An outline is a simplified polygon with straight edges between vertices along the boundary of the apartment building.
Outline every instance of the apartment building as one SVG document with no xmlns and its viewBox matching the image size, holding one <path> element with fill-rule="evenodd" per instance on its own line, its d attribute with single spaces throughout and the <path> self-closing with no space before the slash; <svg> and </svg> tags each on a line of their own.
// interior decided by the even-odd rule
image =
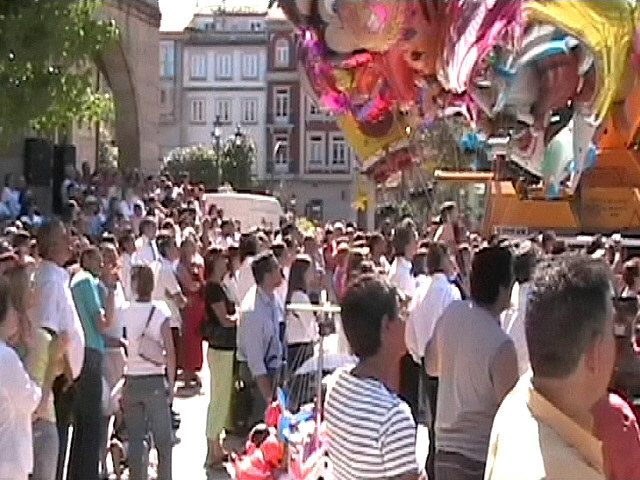
<svg viewBox="0 0 640 480">
<path fill-rule="evenodd" d="M 254 168 L 256 178 L 264 178 L 266 171 L 265 133 L 267 38 L 265 23 L 266 12 L 259 12 L 247 9 L 237 8 L 225 10 L 203 10 L 195 14 L 189 25 L 181 32 L 162 32 L 160 45 L 161 107 L 160 133 L 162 153 L 165 155 L 174 148 L 202 143 L 214 143 L 212 133 L 217 125 L 221 132 L 222 141 L 235 133 L 237 125 L 255 140 L 258 161 Z"/>
<path fill-rule="evenodd" d="M 189 26 L 180 32 L 161 32 L 160 57 L 161 97 L 161 143 L 163 155 L 176 147 L 212 141 L 211 133 L 217 117 L 222 125 L 223 137 L 234 133 L 237 124 L 256 141 L 258 161 L 254 172 L 259 183 L 269 188 L 289 207 L 295 205 L 296 212 L 322 221 L 356 218 L 352 205 L 356 189 L 355 181 L 356 157 L 335 122 L 335 118 L 319 108 L 307 90 L 298 61 L 298 39 L 294 28 L 277 8 L 264 13 L 236 6 L 231 9 L 202 10 L 194 16 Z"/>
</svg>

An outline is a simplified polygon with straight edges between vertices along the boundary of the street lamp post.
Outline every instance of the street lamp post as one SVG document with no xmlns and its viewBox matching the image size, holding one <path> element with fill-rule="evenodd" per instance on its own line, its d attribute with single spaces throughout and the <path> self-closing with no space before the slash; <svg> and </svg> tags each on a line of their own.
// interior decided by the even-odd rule
<svg viewBox="0 0 640 480">
<path fill-rule="evenodd" d="M 236 124 L 236 129 L 234 134 L 235 144 L 236 147 L 241 147 L 244 140 L 245 135 L 242 130 L 240 124 Z"/>
<path fill-rule="evenodd" d="M 216 114 L 216 118 L 213 124 L 214 128 L 211 134 L 213 139 L 215 143 L 216 161 L 216 188 L 220 188 L 221 178 L 220 158 L 221 142 L 221 134 L 222 136 L 221 127 L 220 116 Z"/>
<path fill-rule="evenodd" d="M 234 150 L 234 161 L 238 163 L 238 155 L 242 155 L 241 150 L 245 139 L 245 135 L 242 129 L 240 124 L 237 124 L 234 135 L 230 138 L 233 140 Z M 244 185 L 247 179 L 241 178 L 243 174 L 244 170 L 238 170 L 238 164 L 236 163 L 233 172 L 234 186 L 237 187 L 241 185 Z M 247 174 L 251 174 L 250 170 Z"/>
</svg>

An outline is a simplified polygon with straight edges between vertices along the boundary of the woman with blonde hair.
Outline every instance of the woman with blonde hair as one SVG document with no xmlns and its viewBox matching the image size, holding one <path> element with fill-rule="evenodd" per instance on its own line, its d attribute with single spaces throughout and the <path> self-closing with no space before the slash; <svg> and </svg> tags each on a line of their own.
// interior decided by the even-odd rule
<svg viewBox="0 0 640 480">
<path fill-rule="evenodd" d="M 41 389 L 29 375 L 22 364 L 32 364 L 35 349 L 31 348 L 33 341 L 31 336 L 26 338 L 27 354 L 21 363 L 18 353 L 7 344 L 19 333 L 19 322 L 16 310 L 12 304 L 10 287 L 4 278 L 0 278 L 0 366 L 0 435 L 0 443 L 2 447 L 2 455 L 0 455 L 0 480 L 26 480 L 34 466 L 33 457 L 32 416 L 41 399 Z"/>
<path fill-rule="evenodd" d="M 45 329 L 35 325 L 31 316 L 35 301 L 33 280 L 29 268 L 24 265 L 17 265 L 4 274 L 8 282 L 11 303 L 16 312 L 19 326 L 16 341 L 16 347 L 29 375 L 41 387 L 42 397 L 33 415 L 32 433 L 33 437 L 33 471 L 30 480 L 54 480 L 57 466 L 59 444 L 52 388 L 55 378 L 63 372 L 63 364 L 62 360 L 64 349 L 61 339 Z"/>
</svg>

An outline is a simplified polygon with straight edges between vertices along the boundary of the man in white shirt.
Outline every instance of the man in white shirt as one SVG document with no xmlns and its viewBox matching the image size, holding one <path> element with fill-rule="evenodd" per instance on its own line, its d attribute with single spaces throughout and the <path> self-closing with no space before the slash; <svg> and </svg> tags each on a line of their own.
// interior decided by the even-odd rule
<svg viewBox="0 0 640 480">
<path fill-rule="evenodd" d="M 276 288 L 275 293 L 278 302 L 284 307 L 288 290 L 289 277 L 291 266 L 295 258 L 295 250 L 293 247 L 292 240 L 289 238 L 284 241 L 274 243 L 271 248 L 278 261 L 281 266 L 284 281 Z M 289 242 L 289 246 L 288 244 L 284 242 Z"/>
<path fill-rule="evenodd" d="M 157 239 L 157 244 L 159 252 L 161 256 L 157 265 L 158 267 L 155 273 L 156 279 L 152 296 L 152 300 L 157 301 L 164 301 L 167 305 L 172 314 L 170 321 L 171 328 L 181 328 L 181 321 L 179 309 L 184 307 L 186 303 L 186 299 L 183 295 L 174 270 L 174 263 L 180 255 L 174 238 L 165 233 L 161 233 Z"/>
<path fill-rule="evenodd" d="M 416 290 L 406 331 L 407 346 L 412 356 L 417 363 L 421 363 L 426 346 L 432 335 L 437 321 L 446 308 L 452 301 L 462 299 L 457 287 L 449 281 L 449 277 L 453 272 L 453 265 L 448 246 L 441 241 L 430 245 L 427 254 L 427 268 L 430 278 Z"/>
<path fill-rule="evenodd" d="M 157 232 L 157 221 L 152 217 L 145 217 L 140 224 L 140 232 L 141 236 L 136 240 L 136 251 L 133 256 L 132 261 L 133 265 L 149 264 L 160 260 L 160 256 L 157 247 L 155 239 Z"/>
<path fill-rule="evenodd" d="M 412 273 L 412 260 L 417 251 L 418 243 L 418 236 L 415 224 L 412 219 L 406 218 L 395 228 L 393 239 L 395 258 L 389 272 L 389 281 L 406 295 L 411 298 L 415 295 L 416 281 Z M 419 379 L 421 374 L 419 366 L 415 364 L 410 355 L 406 354 L 403 358 L 399 367 L 401 374 L 399 393 L 401 397 L 411 406 L 413 415 L 417 417 L 418 405 L 418 391 Z"/>
<path fill-rule="evenodd" d="M 121 253 L 122 275 L 121 276 L 125 299 L 129 301 L 133 300 L 131 276 L 132 270 L 132 264 L 133 256 L 136 252 L 135 247 L 135 241 L 132 233 L 124 233 L 118 240 L 119 246 L 120 244 Z"/>
<path fill-rule="evenodd" d="M 409 352 L 418 366 L 423 364 L 423 359 L 426 347 L 433 334 L 437 321 L 445 310 L 453 301 L 462 299 L 458 288 L 449 281 L 449 277 L 453 272 L 453 264 L 447 244 L 440 242 L 430 244 L 426 257 L 427 269 L 430 276 L 427 281 L 419 286 L 414 297 L 408 322 L 405 332 L 405 338 Z M 430 479 L 434 477 L 435 436 L 434 431 L 436 410 L 438 377 L 429 377 L 422 367 L 418 395 L 419 419 L 429 427 L 429 452 L 426 469 Z"/>
<path fill-rule="evenodd" d="M 237 283 L 238 299 L 241 304 L 249 291 L 255 285 L 255 281 L 252 270 L 252 263 L 254 258 L 258 252 L 258 242 L 255 234 L 248 234 L 248 235 L 241 237 L 240 246 L 239 245 L 241 263 L 237 277 Z"/>
<path fill-rule="evenodd" d="M 66 366 L 64 375 L 58 378 L 54 384 L 55 403 L 58 414 L 57 423 L 60 443 L 57 479 L 61 479 L 66 453 L 69 426 L 71 422 L 70 416 L 73 399 L 66 391 L 68 385 L 79 377 L 84 361 L 85 338 L 83 328 L 76 309 L 70 288 L 70 276 L 63 267 L 70 257 L 70 242 L 66 228 L 62 222 L 53 220 L 41 227 L 38 233 L 38 247 L 43 261 L 35 273 L 36 301 L 34 319 L 44 328 L 50 330 L 60 337 L 66 348 L 64 356 Z"/>
<path fill-rule="evenodd" d="M 394 232 L 393 242 L 396 256 L 391 266 L 389 273 L 389 278 L 391 283 L 406 294 L 412 297 L 415 293 L 415 280 L 412 274 L 412 260 L 417 250 L 418 244 L 418 236 L 414 221 L 407 218 L 400 223 L 396 228 Z"/>
<path fill-rule="evenodd" d="M 594 435 L 593 409 L 606 394 L 616 359 L 616 341 L 613 330 L 615 314 L 611 299 L 612 288 L 610 267 L 604 262 L 577 255 L 553 258 L 540 264 L 533 280 L 526 315 L 526 327 L 532 374 L 523 375 L 517 385 L 501 404 L 493 422 L 484 479 L 497 480 L 638 478 L 638 476 L 617 476 L 608 469 L 611 458 L 602 458 L 611 450 Z M 608 439 L 637 464 L 639 455 L 634 456 L 633 439 L 626 445 L 623 440 L 630 438 L 617 433 Z M 634 430 L 627 417 L 624 421 L 625 429 Z"/>
<path fill-rule="evenodd" d="M 504 330 L 513 340 L 518 360 L 518 371 L 520 377 L 528 370 L 530 365 L 525 328 L 525 319 L 527 304 L 527 300 L 532 287 L 531 280 L 537 259 L 536 247 L 530 242 L 525 242 L 520 247 L 516 253 L 514 261 L 514 275 L 516 280 L 511 297 L 511 307 L 501 314 L 501 323 Z"/>
</svg>

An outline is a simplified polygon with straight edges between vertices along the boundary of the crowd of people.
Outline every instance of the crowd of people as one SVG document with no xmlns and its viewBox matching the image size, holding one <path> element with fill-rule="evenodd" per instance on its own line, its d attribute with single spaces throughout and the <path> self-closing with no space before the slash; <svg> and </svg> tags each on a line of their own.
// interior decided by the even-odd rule
<svg viewBox="0 0 640 480">
<path fill-rule="evenodd" d="M 355 368 L 340 372 L 325 401 L 329 452 L 337 478 L 409 478 L 490 480 L 558 478 L 565 479 L 640 479 L 640 432 L 636 418 L 640 388 L 640 362 L 637 338 L 639 260 L 624 249 L 620 235 L 605 239 L 597 235 L 586 248 L 570 248 L 551 231 L 520 240 L 492 237 L 480 243 L 456 224 L 456 210 L 450 204 L 443 206 L 444 220 L 432 237 L 423 238 L 410 218 L 395 226 L 392 242 L 396 256 L 387 274 L 362 274 L 352 282 L 342 299 L 342 325 L 348 342 L 360 361 Z M 416 424 L 424 424 L 429 432 L 429 450 L 425 466 L 416 464 Z"/>
<path fill-rule="evenodd" d="M 211 377 L 209 406 L 206 414 L 207 470 L 228 461 L 223 432 L 243 433 L 261 420 L 279 385 L 286 389 L 292 411 L 314 398 L 307 377 L 296 372 L 312 355 L 319 334 L 315 314 L 286 306 L 315 303 L 326 298 L 341 305 L 339 336 L 358 361 L 356 367 L 340 370 L 326 395 L 325 414 L 330 455 L 336 479 L 417 478 L 424 470 L 430 479 L 595 478 L 640 478 L 640 435 L 633 408 L 634 380 L 622 364 L 636 361 L 634 322 L 640 285 L 640 259 L 627 257 L 619 237 L 598 238 L 584 251 L 572 252 L 550 232 L 517 242 L 471 234 L 460 225 L 455 203 L 444 203 L 438 225 L 420 226 L 411 219 L 383 222 L 378 231 L 368 232 L 351 223 L 336 222 L 303 233 L 289 216 L 276 228 L 243 226 L 204 200 L 204 187 L 190 183 L 188 175 L 147 177 L 84 169 L 80 175 L 70 170 L 62 187 L 60 217 L 43 218 L 33 209 L 27 194 L 7 192 L 4 233 L 0 241 L 0 472 L 0 480 L 89 480 L 107 478 L 109 464 L 118 478 L 126 464 L 130 480 L 146 480 L 150 448 L 157 450 L 157 479 L 172 479 L 172 448 L 179 440 L 179 415 L 172 410 L 174 394 L 191 395 L 203 388 L 200 372 L 206 359 Z M 429 430 L 429 454 L 424 467 L 416 462 L 416 423 Z"/>
</svg>

